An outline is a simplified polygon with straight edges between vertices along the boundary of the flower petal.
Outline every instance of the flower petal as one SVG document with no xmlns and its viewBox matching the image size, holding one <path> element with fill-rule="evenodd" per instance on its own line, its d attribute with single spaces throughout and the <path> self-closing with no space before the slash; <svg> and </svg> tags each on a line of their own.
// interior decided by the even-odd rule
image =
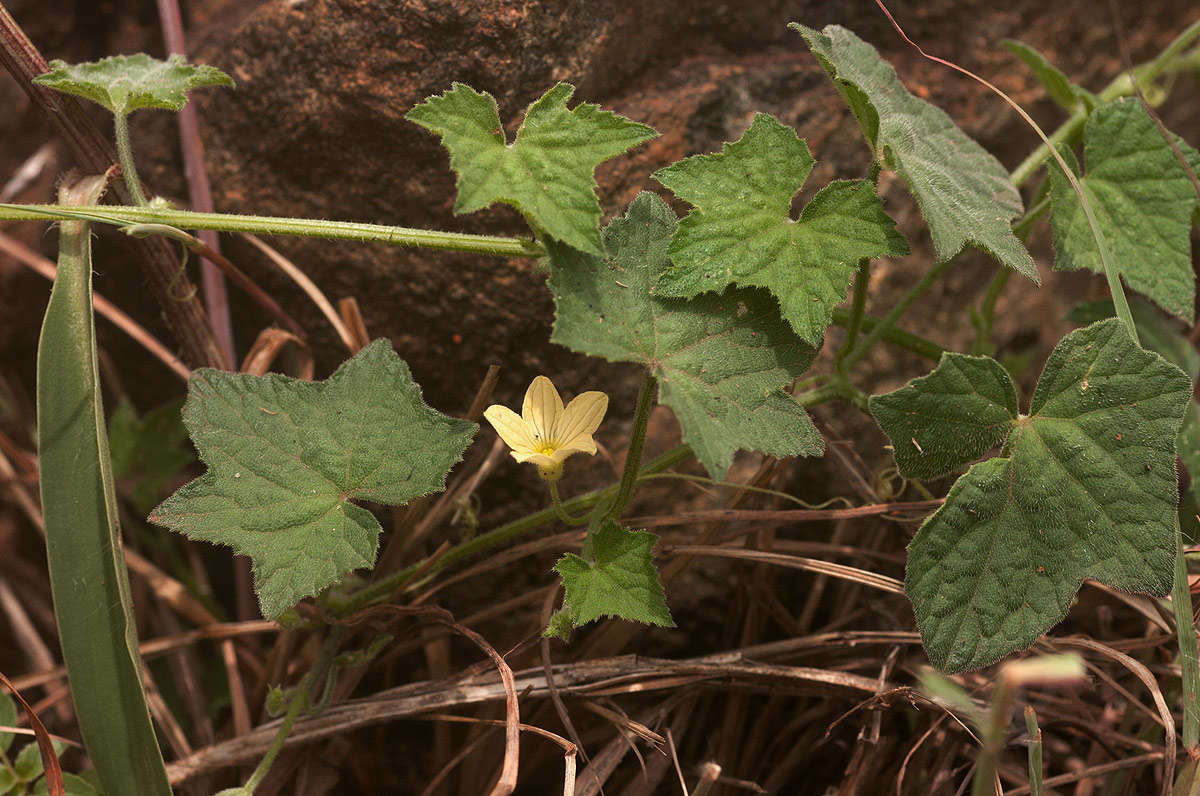
<svg viewBox="0 0 1200 796">
<path fill-rule="evenodd" d="M 589 391 L 576 396 L 567 406 L 553 431 L 555 444 L 560 449 L 571 448 L 577 451 L 593 454 L 597 451 L 592 436 L 605 416 L 608 404 L 608 395 L 599 391 Z"/>
<path fill-rule="evenodd" d="M 525 395 L 522 412 L 522 416 L 532 435 L 535 449 L 549 442 L 556 423 L 563 412 L 563 404 L 558 392 L 549 378 L 539 375 L 531 383 Z"/>
<path fill-rule="evenodd" d="M 534 452 L 520 452 L 514 451 L 512 454 L 513 458 L 522 463 L 532 463 L 540 467 L 552 467 L 557 465 L 561 460 L 555 456 Z"/>
<path fill-rule="evenodd" d="M 501 438 L 514 452 L 531 451 L 536 449 L 528 424 L 512 410 L 502 405 L 492 405 L 485 410 L 484 416 L 493 427 Z"/>
</svg>

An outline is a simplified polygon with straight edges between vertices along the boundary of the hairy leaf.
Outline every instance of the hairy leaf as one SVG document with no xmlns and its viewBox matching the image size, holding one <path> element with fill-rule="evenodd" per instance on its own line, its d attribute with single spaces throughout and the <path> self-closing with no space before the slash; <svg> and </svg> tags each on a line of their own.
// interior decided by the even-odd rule
<svg viewBox="0 0 1200 796">
<path fill-rule="evenodd" d="M 1167 318 L 1151 302 L 1135 294 L 1128 297 L 1131 314 L 1136 325 L 1141 346 L 1160 355 L 1180 368 L 1194 380 L 1200 375 L 1200 353 L 1176 326 L 1179 322 Z M 1074 323 L 1087 324 L 1115 316 L 1112 298 L 1096 301 L 1080 302 L 1065 317 Z"/>
<path fill-rule="evenodd" d="M 953 485 L 944 505 L 927 520 L 910 544 L 906 586 L 930 660 L 941 669 L 953 671 L 982 667 L 1027 646 L 1064 617 L 1081 582 L 1090 577 L 1117 589 L 1165 594 L 1172 585 L 1177 493 L 1174 442 L 1191 394 L 1188 379 L 1177 367 L 1135 345 L 1120 321 L 1111 318 L 1065 336 L 1051 354 L 1033 396 L 1030 415 L 1018 418 L 1006 444 L 1007 455 L 975 465 Z"/>
<path fill-rule="evenodd" d="M 212 66 L 187 64 L 182 55 L 173 54 L 165 62 L 139 52 L 138 54 L 110 56 L 94 63 L 68 64 L 58 59 L 49 63 L 50 71 L 35 78 L 36 83 L 58 91 L 82 97 L 97 103 L 115 113 L 124 114 L 143 108 L 153 108 L 180 111 L 188 101 L 187 91 L 197 88 L 211 86 L 234 86 L 234 81 L 227 74 Z"/>
<path fill-rule="evenodd" d="M 445 416 L 426 406 L 406 366 L 385 339 L 376 341 L 342 365 L 328 380 L 316 384 L 273 374 L 261 377 L 203 369 L 193 372 L 183 419 L 209 472 L 181 488 L 150 515 L 151 520 L 193 538 L 226 545 L 253 559 L 255 585 L 263 615 L 273 619 L 304 597 L 315 595 L 353 569 L 373 566 L 380 527 L 374 515 L 350 501 L 367 500 L 395 506 L 444 487 L 445 477 L 475 433 L 475 424 Z"/>
<path fill-rule="evenodd" d="M 673 264 L 663 274 L 654 290 L 664 297 L 693 297 L 705 292 L 721 292 L 730 285 L 766 287 L 778 298 L 783 316 L 803 339 L 816 345 L 832 319 L 833 307 L 845 300 L 848 283 L 860 259 L 909 253 L 906 242 L 896 231 L 870 181 L 834 181 L 818 192 L 796 221 L 790 217 L 791 200 L 805 182 L 815 162 L 806 144 L 788 127 L 767 114 L 758 114 L 740 141 L 726 144 L 720 154 L 693 156 L 654 173 L 655 178 L 697 209 L 681 221 L 668 249 Z"/>
<path fill-rule="evenodd" d="M 604 520 L 590 537 L 593 558 L 590 562 L 573 554 L 566 554 L 554 567 L 562 578 L 565 590 L 564 605 L 559 614 L 570 617 L 572 627 L 577 627 L 608 615 L 659 626 L 674 627 L 658 575 L 653 563 L 653 550 L 658 538 L 647 531 L 626 529 L 611 519 Z M 560 619 L 550 627 L 560 635 L 565 623 Z"/>
<path fill-rule="evenodd" d="M 6 691 L 0 690 L 0 725 L 7 726 L 16 726 L 17 716 L 17 709 L 14 701 Z M 12 744 L 15 737 L 12 733 L 4 732 L 0 734 L 0 752 L 7 753 Z"/>
<path fill-rule="evenodd" d="M 994 255 L 998 260 L 1040 285 L 1040 278 L 1030 255 L 1011 229 L 1010 222 L 1022 213 L 1021 199 L 1000 162 L 959 129 L 943 111 L 907 92 L 891 65 L 881 58 L 874 48 L 843 27 L 831 24 L 821 32 L 792 23 L 835 83 L 856 116 L 877 161 L 903 178 L 912 192 L 929 227 L 939 260 L 946 261 L 971 242 Z"/>
<path fill-rule="evenodd" d="M 798 338 L 780 317 L 775 301 L 763 291 L 729 289 L 719 296 L 705 295 L 690 301 L 657 298 L 649 292 L 668 265 L 667 246 L 676 227 L 676 217 L 659 197 L 645 192 L 637 197 L 623 218 L 616 219 L 605 229 L 606 260 L 559 245 L 550 245 L 551 289 L 557 306 L 552 340 L 582 353 L 644 365 L 659 382 L 660 402 L 671 407 L 681 423 L 683 435 L 709 473 L 718 478 L 725 474 L 737 449 L 750 449 L 778 456 L 820 454 L 824 445 L 804 409 L 782 388 L 809 368 L 817 351 Z"/>
<path fill-rule="evenodd" d="M 595 191 L 594 169 L 602 162 L 658 135 L 653 129 L 585 102 L 568 111 L 566 105 L 576 89 L 560 82 L 530 106 L 512 144 L 507 144 L 494 97 L 456 82 L 450 90 L 413 108 L 405 118 L 439 135 L 450 156 L 450 167 L 457 172 L 458 193 L 454 208 L 456 214 L 471 213 L 498 202 L 510 204 L 523 213 L 534 227 L 577 249 L 599 255 L 603 252 L 599 232 L 601 210 Z"/>
<path fill-rule="evenodd" d="M 1086 173 L 1078 179 L 1105 236 L 1117 268 L 1127 284 L 1172 314 L 1191 322 L 1194 318 L 1195 281 L 1191 260 L 1190 229 L 1192 212 L 1198 202 L 1195 190 L 1182 166 L 1149 115 L 1137 101 L 1118 101 L 1094 110 L 1085 125 L 1085 151 Z M 1076 194 L 1059 168 L 1051 165 L 1051 220 L 1057 269 L 1085 269 L 1104 273 L 1096 243 Z M 1068 163 L 1078 173 L 1073 156 L 1066 152 Z"/>
<path fill-rule="evenodd" d="M 972 462 L 1007 437 L 1018 414 L 1017 394 L 1011 379 L 1001 364 L 992 358 L 945 353 L 934 371 L 893 392 L 871 397 L 869 411 L 890 439 L 900 474 L 908 478 L 934 478 Z"/>
</svg>

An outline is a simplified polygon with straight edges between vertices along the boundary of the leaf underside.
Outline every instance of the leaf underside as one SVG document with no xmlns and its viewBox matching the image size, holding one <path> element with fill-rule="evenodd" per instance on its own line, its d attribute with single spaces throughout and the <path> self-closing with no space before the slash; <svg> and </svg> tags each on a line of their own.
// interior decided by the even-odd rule
<svg viewBox="0 0 1200 796">
<path fill-rule="evenodd" d="M 188 101 L 187 91 L 208 86 L 233 86 L 234 82 L 227 74 L 212 66 L 187 64 L 182 55 L 175 54 L 163 61 L 142 53 L 132 55 L 111 56 L 96 62 L 69 64 L 56 59 L 49 64 L 50 71 L 35 78 L 36 83 L 55 90 L 89 99 L 118 114 L 126 114 L 142 108 L 152 108 L 180 111 Z"/>
<path fill-rule="evenodd" d="M 970 243 L 983 248 L 1009 267 L 1040 285 L 1040 277 L 1026 248 L 1012 232 L 1011 221 L 1022 213 L 1022 200 L 999 161 L 957 127 L 942 110 L 908 93 L 893 69 L 873 47 L 842 26 L 830 25 L 819 31 L 794 23 L 788 26 L 799 32 L 851 107 L 876 158 L 906 182 L 929 226 L 939 261 L 947 261 Z"/>
</svg>

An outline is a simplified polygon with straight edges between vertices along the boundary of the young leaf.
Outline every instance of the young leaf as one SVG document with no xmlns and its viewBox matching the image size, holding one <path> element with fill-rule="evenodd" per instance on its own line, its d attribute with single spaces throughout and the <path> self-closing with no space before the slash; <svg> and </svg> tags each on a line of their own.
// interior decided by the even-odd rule
<svg viewBox="0 0 1200 796">
<path fill-rule="evenodd" d="M 598 228 L 601 210 L 595 191 L 594 169 L 601 163 L 657 136 L 653 129 L 585 102 L 568 112 L 566 104 L 576 90 L 571 85 L 560 82 L 529 107 L 513 144 L 507 144 L 494 97 L 456 82 L 450 90 L 413 108 L 405 118 L 439 135 L 450 156 L 450 167 L 457 172 L 458 195 L 453 209 L 456 214 L 471 213 L 498 202 L 510 204 L 523 213 L 534 227 L 543 230 L 551 237 L 588 253 L 603 254 Z"/>
<path fill-rule="evenodd" d="M 573 554 L 566 554 L 554 567 L 562 578 L 565 590 L 564 607 L 559 613 L 570 617 L 572 626 L 577 627 L 605 616 L 613 616 L 639 622 L 667 627 L 675 627 L 665 600 L 665 595 L 653 562 L 653 549 L 658 537 L 646 531 L 626 529 L 611 519 L 605 519 L 591 537 L 594 561 L 590 562 Z M 564 623 L 560 620 L 552 624 L 552 629 L 561 632 Z"/>
<path fill-rule="evenodd" d="M 1011 379 L 1001 364 L 992 358 L 945 353 L 933 372 L 894 392 L 870 397 L 869 411 L 890 439 L 900 474 L 907 478 L 935 478 L 971 462 L 1007 437 L 1018 414 L 1017 394 Z"/>
<path fill-rule="evenodd" d="M 730 289 L 720 296 L 706 295 L 690 301 L 660 299 L 649 292 L 668 265 L 667 248 L 677 223 L 673 213 L 657 195 L 640 193 L 622 218 L 613 220 L 603 233 L 609 258 L 601 259 L 561 245 L 550 244 L 551 288 L 557 306 L 552 341 L 586 354 L 644 365 L 659 382 L 660 402 L 672 407 L 681 424 L 684 438 L 711 475 L 722 478 L 738 449 L 756 450 L 773 455 L 820 455 L 824 446 L 805 410 L 781 388 L 809 369 L 817 350 L 798 339 L 781 319 L 775 301 L 762 291 Z"/>
<path fill-rule="evenodd" d="M 799 32 L 853 110 L 877 160 L 906 180 L 929 227 L 940 262 L 950 259 L 971 242 L 993 254 L 998 260 L 1040 285 L 1040 278 L 1029 253 L 1012 232 L 1010 222 L 1022 213 L 1022 201 L 1003 166 L 976 142 L 961 131 L 943 111 L 907 92 L 894 70 L 873 47 L 845 28 L 832 24 L 820 32 L 792 22 L 789 26 Z"/>
<path fill-rule="evenodd" d="M 194 460 L 191 450 L 184 447 L 188 435 L 181 418 L 182 401 L 175 401 L 150 411 L 140 418 L 133 407 L 126 401 L 118 405 L 109 421 L 110 450 L 115 479 L 131 479 L 134 483 L 130 499 L 135 509 L 141 514 L 146 514 L 159 502 L 163 485 Z"/>
<path fill-rule="evenodd" d="M 908 254 L 907 244 L 895 229 L 870 181 L 835 181 L 820 190 L 795 221 L 790 216 L 791 200 L 807 179 L 815 162 L 807 146 L 793 130 L 761 112 L 739 141 L 726 144 L 720 154 L 693 156 L 654 173 L 654 178 L 697 208 L 681 221 L 668 251 L 674 265 L 664 272 L 654 290 L 664 297 L 689 298 L 705 292 L 722 292 L 729 285 L 766 287 L 778 298 L 782 314 L 801 338 L 816 346 L 831 321 L 834 306 L 845 301 L 847 285 L 861 258 Z"/>
<path fill-rule="evenodd" d="M 41 751 L 37 742 L 31 742 L 22 748 L 13 762 L 14 770 L 18 778 L 25 782 L 30 782 L 44 774 L 44 762 L 41 755 Z M 56 756 L 61 756 L 66 746 L 61 742 L 51 738 L 51 744 Z"/>
<path fill-rule="evenodd" d="M 475 434 L 475 424 L 445 416 L 426 406 L 406 366 L 385 339 L 376 341 L 342 365 L 328 380 L 316 384 L 274 374 L 260 377 L 203 369 L 193 372 L 183 419 L 209 472 L 178 490 L 150 515 L 150 520 L 193 538 L 228 545 L 253 559 L 255 585 L 263 615 L 273 619 L 304 597 L 315 595 L 353 569 L 373 565 L 381 526 L 372 514 L 350 501 L 368 500 L 395 506 L 444 487 L 445 476 Z"/>
<path fill-rule="evenodd" d="M 1175 326 L 1178 322 L 1168 319 L 1150 302 L 1137 294 L 1128 296 L 1128 301 L 1142 347 L 1155 352 L 1180 368 L 1194 381 L 1200 373 L 1200 354 L 1190 342 Z M 1075 323 L 1089 324 L 1115 315 L 1113 303 L 1111 298 L 1097 301 L 1081 302 L 1068 312 L 1066 319 Z"/>
<path fill-rule="evenodd" d="M 1101 225 L 1120 273 L 1129 287 L 1145 295 L 1165 310 L 1189 322 L 1194 319 L 1195 280 L 1191 262 L 1190 236 L 1191 216 L 1198 199 L 1193 185 L 1156 125 L 1137 101 L 1118 101 L 1096 109 L 1089 117 L 1085 129 L 1086 174 L 1078 179 Z M 1057 269 L 1087 269 L 1103 274 L 1103 266 L 1079 200 L 1059 168 L 1050 166 L 1051 223 Z M 1180 142 L 1189 158 L 1194 158 L 1194 150 Z M 1066 152 L 1068 162 L 1078 174 L 1073 156 Z"/>
<path fill-rule="evenodd" d="M 1072 83 L 1062 72 L 1035 49 L 1018 40 L 1005 40 L 1001 43 L 1021 60 L 1033 73 L 1053 100 L 1068 111 L 1074 110 L 1079 104 L 1082 97 L 1087 95 L 1087 91 Z"/>
<path fill-rule="evenodd" d="M 1187 375 L 1157 355 L 1137 347 L 1119 321 L 1111 318 L 1067 335 L 1052 352 L 1035 391 L 1029 416 L 1018 418 L 1006 444 L 1007 455 L 975 465 L 953 485 L 944 505 L 927 520 L 910 544 L 906 585 L 928 655 L 935 666 L 950 671 L 978 668 L 1029 645 L 1065 616 L 1079 585 L 1088 577 L 1122 590 L 1165 594 L 1172 586 L 1177 494 L 1175 438 L 1191 395 Z"/>
<path fill-rule="evenodd" d="M 34 82 L 61 92 L 82 97 L 97 103 L 117 114 L 126 114 L 142 108 L 153 108 L 180 111 L 188 101 L 187 91 L 197 88 L 211 86 L 234 86 L 234 81 L 227 74 L 212 66 L 187 64 L 182 55 L 173 54 L 165 62 L 142 53 L 132 55 L 111 56 L 96 62 L 69 64 L 57 59 L 49 63 L 50 71 L 37 77 Z"/>
</svg>

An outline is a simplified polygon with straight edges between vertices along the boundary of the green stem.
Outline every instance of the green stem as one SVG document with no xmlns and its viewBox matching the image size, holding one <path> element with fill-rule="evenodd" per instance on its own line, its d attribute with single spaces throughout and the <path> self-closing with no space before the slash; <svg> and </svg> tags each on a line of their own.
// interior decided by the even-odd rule
<svg viewBox="0 0 1200 796">
<path fill-rule="evenodd" d="M 881 339 L 910 351 L 915 354 L 934 361 L 938 361 L 945 349 L 938 344 L 903 329 L 893 327 L 885 330 Z M 850 311 L 843 307 L 836 307 L 833 312 L 832 322 L 836 325 L 844 328 L 848 327 L 850 320 Z M 864 313 L 861 320 L 861 329 L 869 333 L 881 323 L 881 319 Z"/>
<path fill-rule="evenodd" d="M 1188 56 L 1182 56 L 1183 51 L 1200 36 L 1200 19 L 1183 31 L 1153 60 L 1134 69 L 1138 85 L 1145 86 L 1161 75 L 1180 67 L 1187 68 L 1194 59 Z M 1010 175 L 1010 180 L 1019 187 L 1033 175 L 1050 155 L 1050 148 L 1043 143 L 1021 163 Z M 1087 108 L 1080 107 L 1047 138 L 1052 146 L 1057 146 L 1077 134 L 1088 118 Z M 1120 97 L 1134 95 L 1134 86 L 1127 73 L 1122 73 L 1097 95 L 1101 103 L 1107 103 Z"/>
<path fill-rule="evenodd" d="M 461 543 L 447 551 L 433 562 L 423 561 L 393 573 L 341 600 L 330 600 L 330 611 L 337 616 L 345 616 L 390 595 L 419 570 L 432 574 L 474 554 L 493 548 L 554 522 L 558 515 L 555 509 L 551 507 L 520 518 L 491 531 Z M 693 455 L 691 447 L 683 445 L 661 455 L 642 467 L 639 477 L 664 471 Z M 562 509 L 571 512 L 589 509 L 601 501 L 615 495 L 619 485 L 614 485 L 565 501 Z"/>
<path fill-rule="evenodd" d="M 134 161 L 128 127 L 127 114 L 120 112 L 114 112 L 114 122 L 116 147 L 125 182 L 133 200 L 139 206 L 146 206 L 148 202 L 143 192 Z"/>
<path fill-rule="evenodd" d="M 631 439 L 626 458 L 621 480 L 615 501 L 608 511 L 608 516 L 618 520 L 632 496 L 638 477 L 638 473 L 649 415 L 652 407 L 656 384 L 654 377 L 647 371 L 644 372 L 637 399 Z"/>
<path fill-rule="evenodd" d="M 971 348 L 971 354 L 976 355 L 991 355 L 996 350 L 992 341 L 995 307 L 999 297 L 1008 283 L 1012 270 L 1006 267 L 1002 267 L 997 270 L 981 303 L 979 313 L 973 313 L 972 319 L 976 327 L 976 336 Z"/>
<path fill-rule="evenodd" d="M 1172 593 L 1172 603 L 1180 652 L 1182 680 L 1182 739 L 1185 750 L 1193 754 L 1200 745 L 1200 656 L 1198 652 L 1193 610 L 1181 529 L 1176 522 L 1175 536 L 1176 540 L 1176 552 L 1174 565 L 1175 575 Z"/>
<path fill-rule="evenodd" d="M 1043 796 L 1043 747 L 1042 734 L 1037 719 L 1036 713 L 1032 706 L 1026 705 L 1024 709 L 1025 723 L 1029 739 L 1028 758 L 1028 764 L 1030 788 L 1030 796 Z"/>
<path fill-rule="evenodd" d="M 32 205 L 0 204 L 0 220 L 82 219 L 119 226 L 157 223 L 188 229 L 207 229 L 230 232 L 269 235 L 313 237 L 468 252 L 507 257 L 511 256 L 540 257 L 546 252 L 538 243 L 526 238 L 510 238 L 352 222 L 211 213 L 125 206 L 88 206 L 70 209 L 56 205 Z"/>
<path fill-rule="evenodd" d="M 553 505 L 559 519 L 568 525 L 577 526 L 583 525 L 588 523 L 588 517 L 585 515 L 578 517 L 570 515 L 564 508 L 559 495 L 556 482 L 551 481 L 547 482 L 551 496 Z"/>
<path fill-rule="evenodd" d="M 845 374 L 845 360 L 847 356 L 854 348 L 857 342 L 861 327 L 865 308 L 866 296 L 870 273 L 870 258 L 862 258 L 859 263 L 855 278 L 852 307 L 847 327 L 847 336 L 835 355 L 835 369 L 840 373 Z"/>
<path fill-rule="evenodd" d="M 849 369 L 862 359 L 877 342 L 893 327 L 916 300 L 927 291 L 954 259 L 949 259 L 935 265 L 924 275 L 920 281 L 909 290 L 883 319 L 868 334 L 858 346 L 845 357 L 844 368 Z"/>
<path fill-rule="evenodd" d="M 283 748 L 297 719 L 311 705 L 311 691 L 315 685 L 324 681 L 345 632 L 344 628 L 334 628 L 325 641 L 320 653 L 309 672 L 304 676 L 293 694 L 286 713 L 269 748 L 242 788 L 243 793 L 247 796 L 251 796 L 269 772 L 274 762 Z"/>
</svg>

